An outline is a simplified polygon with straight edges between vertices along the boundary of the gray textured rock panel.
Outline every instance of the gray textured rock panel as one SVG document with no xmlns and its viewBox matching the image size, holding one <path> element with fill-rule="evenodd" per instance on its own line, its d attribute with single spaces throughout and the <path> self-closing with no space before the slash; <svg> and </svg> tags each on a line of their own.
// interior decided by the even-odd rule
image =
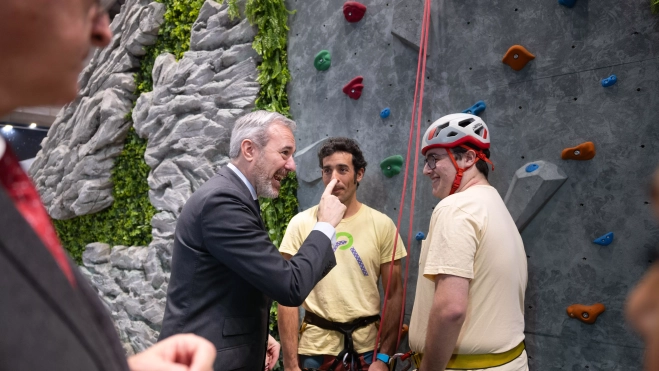
<svg viewBox="0 0 659 371">
<path fill-rule="evenodd" d="M 552 163 L 540 160 L 540 161 L 529 162 L 516 171 L 506 194 L 504 201 L 518 229 L 522 231 L 531 220 L 535 216 L 567 179 L 567 175 L 557 166 Z M 536 164 L 538 168 L 530 173 L 526 171 L 527 167 L 532 164 Z"/>
<path fill-rule="evenodd" d="M 122 150 L 125 137 L 131 125 L 126 118 L 136 98 L 133 94 L 135 87 L 133 74 L 139 66 L 139 56 L 144 55 L 144 47 L 153 44 L 163 19 L 165 5 L 147 0 L 128 0 L 122 7 L 122 11 L 115 17 L 111 26 L 114 35 L 109 47 L 96 51 L 91 61 L 79 77 L 80 91 L 77 98 L 61 110 L 43 142 L 42 147 L 31 167 L 30 174 L 51 217 L 58 219 L 67 219 L 100 211 L 110 206 L 113 201 L 110 174 L 115 158 Z"/>
<path fill-rule="evenodd" d="M 424 0 L 398 0 L 394 6 L 394 11 L 391 34 L 399 38 L 404 44 L 405 44 L 418 51 L 419 47 L 423 17 Z"/>
<path fill-rule="evenodd" d="M 254 29 L 243 20 L 229 20 L 226 6 L 207 0 L 203 6 L 193 32 L 193 48 L 178 63 L 170 53 L 158 56 L 153 71 L 153 91 L 140 96 L 133 112 L 134 126 L 139 135 L 148 140 L 145 160 L 152 169 L 148 177 L 150 200 L 159 212 L 151 220 L 153 239 L 149 246 L 111 246 L 101 243 L 89 244 L 83 254 L 83 272 L 90 280 L 111 313 L 124 348 L 129 355 L 142 351 L 156 342 L 164 313 L 176 221 L 183 206 L 192 193 L 229 161 L 227 156 L 231 129 L 236 118 L 252 110 L 261 85 L 256 82 L 258 57 L 252 48 Z M 92 64 L 80 77 L 82 91 L 76 102 L 65 107 L 45 144 L 39 164 L 33 168 L 38 180 L 45 190 L 42 194 L 52 216 L 67 217 L 95 212 L 111 204 L 112 185 L 109 176 L 114 158 L 121 152 L 123 139 L 129 126 L 123 118 L 132 106 L 134 85 L 131 73 L 140 65 L 137 57 L 143 54 L 142 44 L 155 41 L 165 8 L 164 4 L 129 0 L 124 7 L 128 14 L 118 15 L 112 27 L 115 32 L 111 48 L 97 53 Z M 59 144 L 48 151 L 50 143 Z"/>
<path fill-rule="evenodd" d="M 166 299 L 167 281 L 162 263 L 153 247 L 119 246 L 112 248 L 107 244 L 95 243 L 87 246 L 83 254 L 83 265 L 80 269 L 98 291 L 104 303 L 111 313 L 120 337 L 128 354 L 140 352 L 156 342 L 158 334 L 164 313 Z"/>
</svg>

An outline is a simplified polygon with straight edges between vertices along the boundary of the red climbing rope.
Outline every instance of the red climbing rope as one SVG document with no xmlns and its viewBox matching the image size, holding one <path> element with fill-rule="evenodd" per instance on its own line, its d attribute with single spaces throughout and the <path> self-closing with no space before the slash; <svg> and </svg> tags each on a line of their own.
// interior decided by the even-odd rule
<svg viewBox="0 0 659 371">
<path fill-rule="evenodd" d="M 431 0 L 425 0 L 421 34 L 414 96 L 407 151 L 404 180 L 396 228 L 396 236 L 398 236 L 405 203 L 405 197 L 407 189 L 407 182 L 410 166 L 410 157 L 412 148 L 416 148 L 420 140 L 423 98 L 427 53 L 431 4 Z M 412 186 L 412 196 L 410 208 L 410 218 L 406 250 L 408 254 L 406 261 L 403 289 L 402 306 L 398 330 L 398 335 L 396 345 L 396 349 L 399 347 L 401 338 L 407 288 L 410 261 L 409 246 L 411 247 L 413 222 L 419 159 L 419 151 L 415 149 L 415 156 Z M 398 238 L 395 237 L 391 263 L 389 269 L 389 278 L 387 282 L 383 307 L 381 316 L 384 320 L 387 307 L 387 300 L 389 296 L 392 276 L 397 247 Z M 379 342 L 383 326 L 380 326 L 377 333 L 374 349 L 373 359 L 375 359 L 378 351 Z M 416 117 L 416 136 L 414 144 L 413 142 L 415 125 L 414 125 Z M 418 103 L 418 114 L 417 111 L 417 101 Z"/>
</svg>

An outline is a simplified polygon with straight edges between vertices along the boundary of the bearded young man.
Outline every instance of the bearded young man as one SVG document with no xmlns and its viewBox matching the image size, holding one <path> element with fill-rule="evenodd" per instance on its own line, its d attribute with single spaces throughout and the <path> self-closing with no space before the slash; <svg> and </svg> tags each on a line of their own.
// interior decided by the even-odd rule
<svg viewBox="0 0 659 371">
<path fill-rule="evenodd" d="M 298 327 L 299 317 L 298 308 L 279 306 L 279 329 L 284 351 L 284 365 L 286 371 L 299 371 L 303 369 L 312 369 L 338 371 L 387 371 L 389 359 L 395 352 L 402 301 L 402 291 L 400 259 L 406 256 L 405 248 L 392 220 L 384 214 L 360 202 L 357 197 L 357 191 L 367 165 L 362 152 L 355 140 L 343 137 L 329 138 L 319 149 L 318 158 L 324 184 L 338 180 L 333 192 L 346 207 L 346 213 L 337 227 L 337 242 L 334 247 L 338 266 L 315 287 L 303 305 L 305 310 L 304 323 L 299 337 Z M 279 251 L 288 258 L 296 257 L 304 240 L 310 232 L 318 217 L 318 205 L 296 215 L 290 222 Z M 391 278 L 390 294 L 388 298 L 386 317 L 380 318 L 381 300 L 377 285 L 381 278 L 384 287 Z M 382 342 L 377 355 L 372 354 L 379 323 L 382 328 Z M 396 239 L 398 240 L 395 258 L 392 263 L 392 254 Z"/>
</svg>

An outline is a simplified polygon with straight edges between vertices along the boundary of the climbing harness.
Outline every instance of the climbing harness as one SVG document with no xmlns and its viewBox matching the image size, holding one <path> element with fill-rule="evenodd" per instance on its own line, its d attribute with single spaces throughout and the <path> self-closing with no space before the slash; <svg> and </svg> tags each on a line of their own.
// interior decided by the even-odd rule
<svg viewBox="0 0 659 371">
<path fill-rule="evenodd" d="M 485 369 L 504 365 L 519 357 L 525 349 L 525 342 L 523 341 L 512 349 L 502 353 L 482 354 L 453 354 L 446 367 L 447 370 L 462 370 Z M 398 353 L 391 357 L 389 361 L 389 366 L 392 371 L 396 361 L 404 362 L 401 371 L 407 371 L 414 365 L 416 370 L 420 369 L 423 354 L 410 351 L 406 353 Z"/>
<path fill-rule="evenodd" d="M 307 324 L 313 325 L 326 330 L 336 331 L 340 333 L 344 336 L 344 348 L 337 356 L 328 370 L 333 371 L 342 363 L 346 371 L 356 371 L 355 365 L 359 363 L 360 354 L 355 351 L 352 335 L 354 331 L 360 328 L 367 326 L 380 320 L 380 315 L 376 315 L 359 318 L 350 322 L 344 323 L 330 321 L 306 310 L 300 333 L 305 331 Z"/>
</svg>

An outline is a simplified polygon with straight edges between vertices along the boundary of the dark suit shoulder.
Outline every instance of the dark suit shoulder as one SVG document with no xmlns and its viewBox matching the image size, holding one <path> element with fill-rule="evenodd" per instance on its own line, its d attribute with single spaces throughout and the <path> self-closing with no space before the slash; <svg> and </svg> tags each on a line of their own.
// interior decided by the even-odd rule
<svg viewBox="0 0 659 371">
<path fill-rule="evenodd" d="M 246 202 L 250 202 L 252 200 L 250 191 L 242 181 L 232 170 L 227 167 L 223 167 L 220 172 L 202 185 L 190 198 L 188 202 L 205 203 L 206 200 L 211 197 L 224 196 L 234 197 Z"/>
</svg>

